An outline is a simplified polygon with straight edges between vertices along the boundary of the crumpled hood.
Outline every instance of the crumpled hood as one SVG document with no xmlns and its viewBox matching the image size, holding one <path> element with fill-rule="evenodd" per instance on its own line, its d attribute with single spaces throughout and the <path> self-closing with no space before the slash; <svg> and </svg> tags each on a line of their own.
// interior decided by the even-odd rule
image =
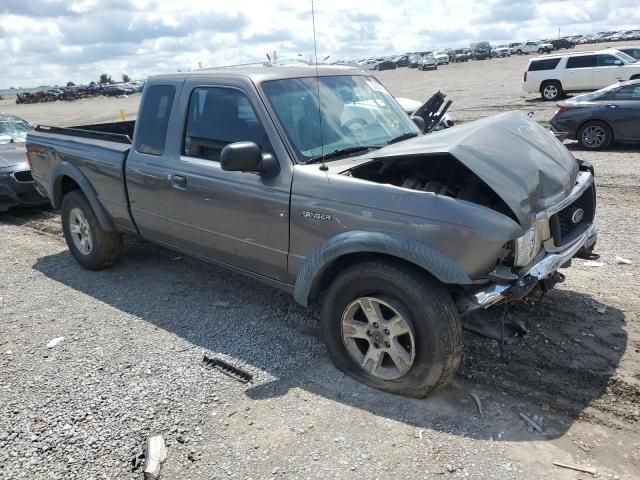
<svg viewBox="0 0 640 480">
<path fill-rule="evenodd" d="M 22 164 L 26 162 L 25 149 L 25 143 L 9 143 L 0 145 L 0 169 L 14 166 Z"/>
<path fill-rule="evenodd" d="M 511 209 L 523 226 L 530 224 L 532 215 L 556 203 L 565 196 L 573 187 L 578 170 L 577 162 L 569 151 L 547 130 L 520 112 L 508 112 L 390 145 L 361 157 L 328 164 L 332 171 L 346 171 L 375 159 L 416 156 L 425 156 L 425 161 L 429 161 L 428 156 L 434 154 L 450 154 L 472 171 L 500 196 Z"/>
</svg>

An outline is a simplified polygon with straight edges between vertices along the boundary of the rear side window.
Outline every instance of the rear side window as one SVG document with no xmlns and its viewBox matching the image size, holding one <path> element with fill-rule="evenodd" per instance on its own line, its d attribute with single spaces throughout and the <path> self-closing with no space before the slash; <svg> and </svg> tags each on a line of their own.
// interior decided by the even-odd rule
<svg viewBox="0 0 640 480">
<path fill-rule="evenodd" d="M 136 126 L 137 132 L 137 152 L 158 156 L 163 154 L 165 146 L 167 127 L 170 113 L 175 93 L 175 86 L 156 85 L 148 88 Z"/>
<path fill-rule="evenodd" d="M 555 69 L 559 62 L 561 58 L 550 58 L 548 59 L 532 61 L 529 67 L 529 71 L 534 71 L 551 70 Z"/>
<path fill-rule="evenodd" d="M 586 55 L 582 56 L 570 57 L 567 62 L 567 69 L 578 68 L 587 68 L 596 66 L 596 55 Z"/>
</svg>

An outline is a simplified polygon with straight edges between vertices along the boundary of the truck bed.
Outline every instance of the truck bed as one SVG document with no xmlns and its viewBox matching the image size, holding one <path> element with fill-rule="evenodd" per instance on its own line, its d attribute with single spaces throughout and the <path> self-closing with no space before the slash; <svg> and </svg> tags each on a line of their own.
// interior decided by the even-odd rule
<svg viewBox="0 0 640 480">
<path fill-rule="evenodd" d="M 41 125 L 27 135 L 27 145 L 36 145 L 36 150 L 31 152 L 32 166 L 32 174 L 36 182 L 51 198 L 57 187 L 51 183 L 61 170 L 76 172 L 78 177 L 86 178 L 90 186 L 95 192 L 98 200 L 118 227 L 130 231 L 136 231 L 129 214 L 124 172 L 124 165 L 131 146 L 135 121 L 104 124 L 75 126 L 69 128 L 45 126 Z M 55 208 L 61 207 L 50 198 Z"/>
</svg>

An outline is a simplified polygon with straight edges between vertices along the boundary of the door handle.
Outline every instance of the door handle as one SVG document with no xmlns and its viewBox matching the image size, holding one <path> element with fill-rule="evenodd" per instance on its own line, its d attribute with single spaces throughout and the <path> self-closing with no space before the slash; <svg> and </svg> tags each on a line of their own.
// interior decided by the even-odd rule
<svg viewBox="0 0 640 480">
<path fill-rule="evenodd" d="M 186 177 L 178 175 L 170 175 L 170 180 L 172 187 L 179 189 L 186 189 L 187 184 L 187 180 Z"/>
</svg>

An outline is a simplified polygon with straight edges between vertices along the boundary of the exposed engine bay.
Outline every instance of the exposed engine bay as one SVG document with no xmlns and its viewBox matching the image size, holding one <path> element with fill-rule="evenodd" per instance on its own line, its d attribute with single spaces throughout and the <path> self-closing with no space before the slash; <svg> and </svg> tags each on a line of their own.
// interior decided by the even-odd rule
<svg viewBox="0 0 640 480">
<path fill-rule="evenodd" d="M 388 184 L 403 188 L 456 198 L 467 201 L 490 208 L 517 221 L 516 217 L 506 204 L 486 183 L 450 154 L 439 154 L 419 157 L 378 159 L 352 169 L 346 173 L 356 178 L 383 184 Z"/>
</svg>

